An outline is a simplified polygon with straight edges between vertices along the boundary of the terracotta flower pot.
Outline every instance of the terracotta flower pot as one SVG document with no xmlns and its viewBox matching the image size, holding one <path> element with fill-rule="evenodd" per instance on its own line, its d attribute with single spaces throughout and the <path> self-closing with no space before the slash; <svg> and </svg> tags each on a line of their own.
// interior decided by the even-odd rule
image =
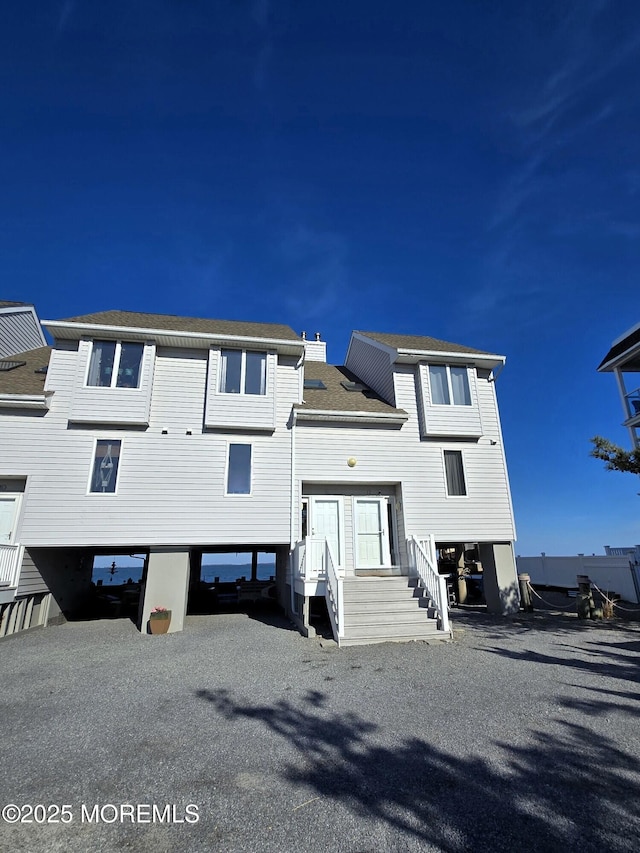
<svg viewBox="0 0 640 853">
<path fill-rule="evenodd" d="M 151 612 L 149 615 L 149 629 L 151 634 L 167 634 L 171 620 L 171 611 L 160 611 L 158 612 Z"/>
</svg>

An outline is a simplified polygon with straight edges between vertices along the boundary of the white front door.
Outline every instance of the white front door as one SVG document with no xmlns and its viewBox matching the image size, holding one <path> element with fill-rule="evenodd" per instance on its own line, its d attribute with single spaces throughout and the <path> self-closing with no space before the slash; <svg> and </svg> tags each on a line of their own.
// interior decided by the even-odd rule
<svg viewBox="0 0 640 853">
<path fill-rule="evenodd" d="M 16 522 L 19 496 L 15 495 L 0 494 L 0 544 L 8 544 L 12 542 L 12 537 Z"/>
<path fill-rule="evenodd" d="M 342 500 L 338 497 L 316 497 L 312 499 L 311 510 L 311 535 L 324 536 L 330 545 L 332 553 L 340 568 L 344 565 L 344 545 Z"/>
<path fill-rule="evenodd" d="M 370 497 L 372 498 L 356 498 L 355 504 L 356 568 L 378 568 L 391 566 L 387 507 L 388 503 L 387 498 Z"/>
</svg>

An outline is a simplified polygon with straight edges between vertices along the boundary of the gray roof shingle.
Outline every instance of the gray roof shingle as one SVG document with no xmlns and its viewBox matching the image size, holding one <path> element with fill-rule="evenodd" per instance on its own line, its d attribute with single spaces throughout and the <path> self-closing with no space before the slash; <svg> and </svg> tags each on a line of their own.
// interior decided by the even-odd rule
<svg viewBox="0 0 640 853">
<path fill-rule="evenodd" d="M 485 355 L 493 355 L 493 353 L 458 344 L 445 341 L 428 336 L 406 335 L 360 331 L 356 333 L 396 349 L 408 349 L 420 351 L 427 351 L 461 353 L 467 353 Z"/>
<path fill-rule="evenodd" d="M 310 379 L 320 380 L 326 385 L 326 390 L 309 389 L 305 388 L 303 392 L 304 403 L 295 407 L 301 410 L 318 410 L 332 412 L 361 412 L 385 414 L 404 414 L 403 410 L 397 409 L 386 402 L 372 390 L 358 391 L 347 391 L 341 383 L 345 381 L 361 382 L 356 375 L 343 366 L 335 366 L 320 362 L 309 361 L 305 363 L 305 380 Z"/>
<path fill-rule="evenodd" d="M 46 372 L 36 373 L 39 369 L 47 367 L 49 363 L 51 351 L 51 347 L 40 347 L 0 360 L 0 364 L 4 362 L 24 362 L 24 364 L 6 371 L 0 369 L 0 394 L 21 395 L 38 395 L 44 393 L 44 384 L 46 377 Z"/>
<path fill-rule="evenodd" d="M 127 328 L 155 329 L 164 331 L 189 332 L 207 335 L 224 335 L 294 341 L 299 341 L 300 337 L 287 325 L 277 324 L 195 318 L 172 315 L 143 313 L 118 310 L 110 310 L 91 314 L 68 318 L 62 321 L 90 325 L 103 325 Z"/>
</svg>

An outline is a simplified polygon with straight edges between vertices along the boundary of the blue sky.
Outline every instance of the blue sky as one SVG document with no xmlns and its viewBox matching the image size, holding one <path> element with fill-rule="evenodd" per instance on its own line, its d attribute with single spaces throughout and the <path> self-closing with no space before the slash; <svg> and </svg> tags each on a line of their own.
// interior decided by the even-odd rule
<svg viewBox="0 0 640 853">
<path fill-rule="evenodd" d="M 542 2 L 422 2 L 251 0 L 62 0 L 25 5 L 9 0 L 0 8 L 0 47 L 2 132 L 0 253 L 3 282 L 0 298 L 33 301 L 42 318 L 59 318 L 110 308 L 289 323 L 295 330 L 322 331 L 332 362 L 343 360 L 351 329 L 430 335 L 507 355 L 507 365 L 497 383 L 521 554 L 602 552 L 602 546 L 640 543 L 640 481 L 631 475 L 608 472 L 589 456 L 589 437 L 597 433 L 627 444 L 614 378 L 594 371 L 613 339 L 640 319 L 638 275 L 640 256 L 640 10 L 636 2 L 593 0 Z"/>
</svg>

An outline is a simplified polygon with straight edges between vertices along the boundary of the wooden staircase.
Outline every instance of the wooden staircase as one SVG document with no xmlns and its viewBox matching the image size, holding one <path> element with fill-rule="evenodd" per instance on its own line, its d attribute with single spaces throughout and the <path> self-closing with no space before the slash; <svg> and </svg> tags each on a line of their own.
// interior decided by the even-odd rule
<svg viewBox="0 0 640 853">
<path fill-rule="evenodd" d="M 438 624 L 435 612 L 425 590 L 419 587 L 416 579 L 405 576 L 345 578 L 343 582 L 344 636 L 340 638 L 340 646 L 393 642 L 404 642 L 416 640 L 451 640 L 451 632 L 438 630 Z"/>
</svg>

